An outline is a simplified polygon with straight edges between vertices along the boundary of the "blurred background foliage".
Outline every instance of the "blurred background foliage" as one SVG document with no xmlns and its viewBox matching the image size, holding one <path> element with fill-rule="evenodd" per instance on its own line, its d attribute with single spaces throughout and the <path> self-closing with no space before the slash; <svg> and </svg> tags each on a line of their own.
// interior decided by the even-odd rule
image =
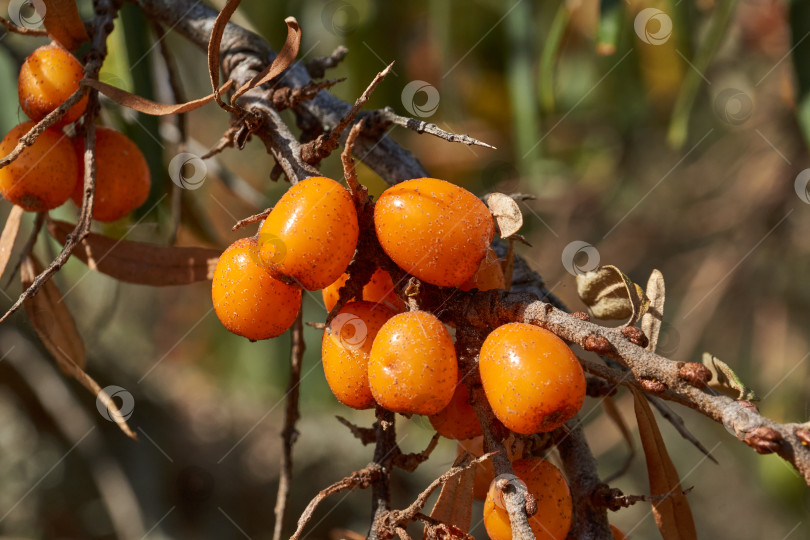
<svg viewBox="0 0 810 540">
<path fill-rule="evenodd" d="M 234 19 L 279 47 L 284 39 L 283 17 L 294 14 L 303 28 L 302 60 L 324 55 L 344 43 L 351 53 L 329 76 L 348 78 L 332 91 L 352 102 L 386 63 L 396 61 L 394 72 L 375 92 L 368 107 L 390 106 L 403 115 L 426 103 L 426 93 L 404 103 L 401 92 L 410 81 L 421 80 L 438 89 L 439 106 L 425 118 L 448 130 L 470 134 L 498 147 L 495 151 L 448 143 L 395 128 L 390 134 L 418 157 L 431 173 L 482 194 L 492 191 L 530 193 L 538 198 L 523 205 L 529 246 L 518 249 L 569 307 L 580 309 L 573 278 L 562 265 L 561 252 L 570 241 L 585 240 L 597 248 L 602 264 L 615 264 L 643 285 L 653 267 L 662 270 L 669 290 L 661 351 L 678 360 L 696 360 L 707 350 L 726 361 L 762 396 L 761 411 L 782 422 L 810 419 L 810 286 L 810 208 L 793 183 L 807 162 L 810 62 L 810 10 L 803 0 L 574 1 L 416 0 L 405 2 L 292 0 L 273 2 L 244 2 Z M 289 337 L 254 344 L 225 332 L 212 312 L 209 284 L 159 290 L 117 283 L 72 260 L 56 278 L 90 352 L 87 371 L 103 385 L 120 384 L 135 396 L 135 411 L 130 421 L 142 440 L 135 444 L 97 414 L 93 397 L 58 373 L 21 313 L 0 329 L 0 533 L 21 538 L 265 538 L 271 537 Z M 715 466 L 663 421 L 662 430 L 690 495 L 700 535 L 707 538 L 807 538 L 810 534 L 810 492 L 790 466 L 774 456 L 759 457 L 715 423 L 679 408 L 690 428 L 720 462 Z M 373 413 L 346 410 L 330 394 L 319 363 L 320 332 L 307 326 L 300 435 L 295 451 L 295 478 L 287 529 L 317 490 L 369 462 L 372 454 L 334 420 L 336 413 L 368 426 Z M 224 245 L 253 230 L 231 233 L 232 223 L 277 201 L 286 185 L 268 180 L 273 161 L 253 140 L 244 151 L 229 150 L 208 163 L 207 179 L 199 190 L 183 192 L 178 245 Z M 175 124 L 127 111 L 105 100 L 101 121 L 128 133 L 146 153 L 153 173 L 154 193 L 138 215 L 97 229 L 109 235 L 164 244 L 173 236 L 167 163 L 178 151 Z M 150 99 L 172 100 L 153 28 L 136 6 L 126 2 L 113 34 L 101 78 Z M 24 120 L 16 100 L 16 73 L 25 55 L 45 40 L 0 33 L 0 132 Z M 628 453 L 623 438 L 595 400 L 588 400 L 581 415 L 603 476 L 618 470 Z M 338 526 L 366 532 L 370 508 L 368 491 L 328 499 L 308 529 L 310 538 L 326 538 Z M 189 99 L 209 92 L 205 56 L 171 30 L 166 37 Z M 414 474 L 396 473 L 393 504 L 401 508 L 454 460 L 455 443 L 443 440 L 431 459 Z M 229 124 L 226 113 L 212 105 L 189 114 L 190 151 L 200 154 L 215 144 Z M 649 506 L 640 504 L 609 517 L 633 538 L 657 537 Z M 433 434 L 427 419 L 400 420 L 399 435 L 404 450 L 419 451 Z M 637 456 L 629 472 L 614 483 L 628 494 L 648 491 L 643 457 Z M 661 9 L 674 25 L 661 44 L 646 43 L 664 34 L 659 21 L 634 29 L 636 13 L 650 7 Z M 319 292 L 305 295 L 304 320 L 321 322 L 325 315 Z M 53 256 L 58 247 L 43 232 L 35 250 L 45 259 Z M 362 166 L 360 179 L 378 196 L 385 184 Z M 624 417 L 632 424 L 632 398 L 621 391 L 616 399 Z M 51 214 L 72 222 L 77 214 L 70 202 Z M 323 173 L 340 178 L 337 155 L 323 163 Z M 3 310 L 20 291 L 13 282 L 0 298 Z M 83 15 L 91 17 L 91 2 L 79 0 Z M 28 236 L 33 218 L 27 217 L 21 239 Z M 479 522 L 473 534 L 486 537 Z"/>
</svg>

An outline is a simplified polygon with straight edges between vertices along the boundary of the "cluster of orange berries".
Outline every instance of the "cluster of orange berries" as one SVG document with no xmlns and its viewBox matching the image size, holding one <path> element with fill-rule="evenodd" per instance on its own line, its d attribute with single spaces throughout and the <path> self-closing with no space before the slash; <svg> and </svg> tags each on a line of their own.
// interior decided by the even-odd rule
<svg viewBox="0 0 810 540">
<path fill-rule="evenodd" d="M 427 415 L 433 427 L 444 437 L 465 441 L 464 448 L 481 456 L 482 429 L 460 372 L 454 342 L 446 325 L 430 312 L 406 309 L 406 305 L 394 292 L 392 276 L 378 267 L 361 294 L 343 307 L 326 327 L 322 341 L 322 358 L 326 381 L 339 402 L 362 410 L 377 405 L 396 413 Z M 321 290 L 326 307 L 331 312 L 348 277 L 346 270 L 356 251 L 359 233 L 357 212 L 349 191 L 332 179 L 314 176 L 292 186 L 271 211 L 255 237 L 238 240 L 224 251 L 215 270 L 212 288 L 213 305 L 220 320 L 228 330 L 253 340 L 278 336 L 291 326 L 300 311 L 302 289 Z M 429 178 L 404 181 L 384 191 L 373 207 L 374 230 L 382 250 L 399 268 L 423 281 L 437 286 L 484 290 L 505 288 L 504 277 L 499 260 L 490 246 L 496 229 L 490 211 L 474 194 L 447 181 Z M 480 350 L 478 367 L 484 392 L 495 416 L 514 433 L 527 434 L 552 431 L 571 419 L 583 405 L 586 388 L 584 373 L 576 356 L 560 338 L 545 329 L 522 323 L 508 323 L 489 333 Z M 525 482 L 539 503 L 531 524 L 538 538 L 564 538 L 570 527 L 572 504 L 569 489 L 561 472 L 545 459 L 516 459 L 512 465 L 518 478 Z M 485 525 L 492 539 L 512 538 L 508 517 L 497 489 L 488 489 L 495 473 L 490 464 L 479 469 L 477 496 L 485 499 Z"/>
<path fill-rule="evenodd" d="M 80 207 L 83 198 L 84 138 L 80 136 L 70 137 L 64 132 L 64 127 L 77 121 L 86 110 L 87 100 L 86 95 L 69 109 L 58 122 L 43 131 L 32 145 L 26 147 L 14 161 L 0 170 L 0 192 L 6 199 L 28 211 L 39 212 L 50 210 L 60 206 L 70 198 Z M 99 126 L 96 131 L 96 186 L 93 218 L 100 221 L 114 221 L 123 217 L 144 203 L 148 196 L 151 184 L 150 175 L 146 160 L 135 144 L 121 132 Z M 10 154 L 20 140 L 34 125 L 60 106 L 77 90 L 84 75 L 82 65 L 70 52 L 55 43 L 37 49 L 26 59 L 19 74 L 18 89 L 20 106 L 31 121 L 21 123 L 10 131 L 0 143 L 0 158 Z"/>
</svg>

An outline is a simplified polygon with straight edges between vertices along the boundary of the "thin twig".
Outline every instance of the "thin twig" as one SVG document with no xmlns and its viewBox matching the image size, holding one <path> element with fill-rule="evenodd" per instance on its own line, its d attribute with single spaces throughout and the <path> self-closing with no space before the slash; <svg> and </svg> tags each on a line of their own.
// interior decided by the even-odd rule
<svg viewBox="0 0 810 540">
<path fill-rule="evenodd" d="M 373 111 L 367 114 L 375 124 L 384 126 L 392 124 L 407 128 L 420 134 L 428 134 L 453 143 L 461 143 L 470 146 L 478 146 L 491 149 L 497 149 L 496 147 L 465 134 L 458 134 L 447 131 L 438 127 L 436 124 L 401 116 L 397 114 L 389 107 Z"/>
<path fill-rule="evenodd" d="M 47 129 L 52 126 L 64 116 L 72 106 L 79 102 L 88 92 L 88 87 L 84 86 L 80 86 L 64 103 L 47 115 L 33 126 L 19 141 L 9 154 L 0 159 L 0 168 L 5 167 L 16 159 L 26 147 L 32 146 L 40 135 Z"/>
<path fill-rule="evenodd" d="M 49 35 L 45 29 L 32 29 L 25 27 L 19 26 L 8 20 L 0 16 L 0 25 L 4 26 L 9 32 L 23 35 L 41 37 L 46 37 Z"/>
<path fill-rule="evenodd" d="M 395 418 L 394 413 L 378 406 L 376 410 L 377 421 L 375 425 L 376 433 L 376 442 L 373 463 L 378 466 L 381 473 L 372 483 L 372 519 L 367 540 L 378 540 L 390 505 L 390 479 L 393 457 L 398 448 L 396 440 L 395 426 L 394 422 Z"/>
<path fill-rule="evenodd" d="M 246 226 L 259 222 L 263 220 L 269 215 L 273 208 L 269 208 L 261 212 L 242 219 L 237 222 L 232 228 L 232 231 L 236 231 Z"/>
<path fill-rule="evenodd" d="M 371 463 L 361 470 L 357 471 L 335 483 L 320 491 L 307 506 L 300 517 L 297 524 L 297 528 L 289 540 L 297 540 L 300 538 L 304 528 L 311 519 L 314 512 L 318 505 L 325 499 L 330 496 L 343 491 L 358 489 L 366 489 L 382 476 L 383 472 L 378 463 Z"/>
<path fill-rule="evenodd" d="M 299 403 L 301 368 L 305 346 L 303 331 L 302 313 L 299 309 L 299 313 L 291 329 L 291 336 L 290 377 L 286 397 L 285 424 L 282 432 L 283 446 L 280 468 L 280 475 L 277 498 L 274 511 L 276 520 L 275 520 L 273 540 L 281 540 L 285 512 L 292 483 L 292 449 L 298 435 L 296 428 L 296 423 L 300 417 Z"/>
<path fill-rule="evenodd" d="M 341 416 L 336 416 L 336 419 L 342 424 L 346 426 L 357 439 L 359 439 L 364 446 L 376 442 L 376 430 L 373 428 L 364 428 L 356 425 Z"/>
<path fill-rule="evenodd" d="M 304 162 L 312 165 L 316 165 L 325 158 L 338 147 L 341 135 L 346 128 L 350 125 L 359 111 L 382 80 L 390 73 L 394 63 L 392 62 L 382 71 L 377 74 L 369 85 L 346 114 L 342 117 L 338 123 L 333 129 L 301 147 L 301 158 Z"/>
<path fill-rule="evenodd" d="M 316 58 L 310 61 L 305 64 L 306 69 L 312 79 L 318 79 L 324 77 L 327 70 L 335 67 L 345 58 L 349 51 L 348 48 L 343 45 L 339 45 L 329 56 Z"/>
<path fill-rule="evenodd" d="M 361 120 L 352 126 L 345 144 L 344 150 L 341 154 L 341 159 L 345 178 L 356 205 L 361 206 L 365 205 L 368 201 L 368 192 L 367 188 L 359 183 L 357 176 L 354 159 L 352 154 L 356 140 L 364 128 L 365 124 L 365 120 Z"/>
</svg>

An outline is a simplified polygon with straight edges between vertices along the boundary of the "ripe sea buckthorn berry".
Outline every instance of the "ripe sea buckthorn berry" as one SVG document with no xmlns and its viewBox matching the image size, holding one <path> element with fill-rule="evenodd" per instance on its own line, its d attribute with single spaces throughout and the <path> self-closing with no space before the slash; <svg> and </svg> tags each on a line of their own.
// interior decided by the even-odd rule
<svg viewBox="0 0 810 540">
<path fill-rule="evenodd" d="M 494 222 L 488 209 L 475 195 L 460 187 L 445 181 L 431 178 L 421 178 L 406 181 L 391 187 L 384 191 L 375 205 L 374 216 L 376 233 L 383 250 L 397 265 L 423 281 L 442 286 L 459 286 L 475 274 L 494 235 Z"/>
<path fill-rule="evenodd" d="M 28 211 L 40 212 L 58 207 L 70 197 L 77 179 L 78 162 L 70 140 L 59 129 L 47 128 L 37 139 L 34 144 L 24 149 L 17 159 L 0 169 L 0 192 L 6 199 Z M 24 122 L 11 130 L 0 143 L 0 156 L 7 156 L 17 144 L 19 139 L 23 136 L 34 126 L 34 122 Z"/>
<path fill-rule="evenodd" d="M 482 435 L 482 431 L 480 423 L 473 407 L 469 401 L 469 394 L 467 386 L 460 379 L 449 404 L 439 412 L 429 417 L 432 426 L 443 437 L 460 440 L 475 437 Z"/>
<path fill-rule="evenodd" d="M 484 391 L 495 415 L 506 427 L 518 433 L 527 434 L 550 431 L 558 427 L 578 413 L 584 401 L 586 386 L 584 374 L 578 359 L 561 339 L 547 330 L 525 323 L 510 323 L 501 326 L 491 332 L 482 345 L 479 362 L 479 368 Z"/>
<path fill-rule="evenodd" d="M 537 540 L 562 540 L 566 538 L 571 525 L 573 507 L 569 487 L 561 472 L 552 463 L 540 458 L 530 458 L 514 461 L 512 465 L 516 477 L 524 483 L 529 492 L 535 497 L 537 504 L 537 512 L 529 518 L 529 524 Z M 503 501 L 501 489 L 493 482 L 486 497 L 483 514 L 486 531 L 492 540 L 511 540 L 512 534 L 509 517 Z"/>
<path fill-rule="evenodd" d="M 406 306 L 404 302 L 395 293 L 393 289 L 393 282 L 390 274 L 381 268 L 377 268 L 371 277 L 370 281 L 363 287 L 362 295 L 362 299 L 369 302 L 386 304 L 394 308 L 398 311 L 404 310 Z M 325 306 L 327 311 L 331 311 L 336 304 L 339 298 L 339 289 L 348 281 L 348 274 L 344 274 L 333 283 L 323 289 L 322 294 Z"/>
<path fill-rule="evenodd" d="M 428 415 L 436 414 L 448 405 L 452 397 L 458 378 L 457 360 L 452 340 L 445 326 L 432 314 L 421 311 L 411 311 L 392 316 L 380 329 L 373 343 L 368 367 L 370 388 L 375 399 L 382 407 L 395 412 Z"/>
<path fill-rule="evenodd" d="M 212 298 L 215 311 L 219 319 L 226 328 L 233 333 L 255 341 L 279 336 L 292 325 L 300 310 L 301 298 L 301 289 L 294 285 L 289 285 L 275 279 L 262 267 L 258 264 L 258 246 L 255 238 L 243 238 L 230 245 L 220 257 L 217 263 L 212 284 Z"/>
<path fill-rule="evenodd" d="M 628 540 L 627 536 L 622 532 L 619 528 L 612 524 L 610 524 L 610 527 L 614 540 Z"/>
<path fill-rule="evenodd" d="M 33 120 L 37 122 L 64 103 L 79 87 L 79 82 L 84 76 L 83 67 L 75 57 L 67 50 L 58 45 L 41 46 L 28 56 L 21 68 L 18 80 L 19 102 L 24 112 Z M 64 125 L 76 121 L 85 110 L 88 99 L 86 95 L 71 108 L 56 125 Z"/>
<path fill-rule="evenodd" d="M 369 387 L 368 372 L 368 363 L 373 342 L 383 324 L 397 312 L 385 305 L 363 301 L 347 303 L 335 317 L 324 332 L 322 342 L 322 358 L 325 375 L 331 390 L 340 402 L 355 409 L 366 409 L 374 406 L 374 398 Z"/>
<path fill-rule="evenodd" d="M 96 186 L 93 218 L 98 221 L 109 222 L 117 220 L 127 215 L 142 205 L 147 199 L 151 185 L 151 175 L 145 158 L 135 143 L 122 133 L 108 128 L 96 127 Z M 81 206 L 83 194 L 83 159 L 79 160 L 80 180 L 76 182 L 72 197 L 75 204 Z M 78 137 L 74 143 L 76 155 L 83 156 L 84 140 Z"/>
<path fill-rule="evenodd" d="M 355 207 L 348 190 L 332 179 L 321 177 L 311 177 L 295 184 L 281 198 L 270 213 L 261 228 L 259 236 L 262 263 L 277 279 L 294 280 L 307 290 L 319 290 L 336 281 L 346 269 L 352 258 L 356 247 L 359 231 Z"/>
<path fill-rule="evenodd" d="M 464 291 L 468 291 L 472 289 L 477 289 L 480 291 L 486 291 L 496 289 L 505 289 L 505 279 L 501 265 L 497 255 L 492 248 L 487 248 L 486 254 L 475 274 L 462 284 L 459 288 Z"/>
</svg>

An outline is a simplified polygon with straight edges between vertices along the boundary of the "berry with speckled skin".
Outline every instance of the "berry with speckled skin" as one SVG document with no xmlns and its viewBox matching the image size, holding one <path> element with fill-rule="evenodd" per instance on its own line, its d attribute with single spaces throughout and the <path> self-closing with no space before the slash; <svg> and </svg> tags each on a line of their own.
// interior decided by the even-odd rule
<svg viewBox="0 0 810 540">
<path fill-rule="evenodd" d="M 348 190 L 333 180 L 325 177 L 311 177 L 295 184 L 281 198 L 268 216 L 261 228 L 259 236 L 262 263 L 278 279 L 297 282 L 307 290 L 319 290 L 336 281 L 346 269 L 352 258 L 356 247 L 359 231 L 355 207 Z"/>
<path fill-rule="evenodd" d="M 393 282 L 390 274 L 381 268 L 377 268 L 369 281 L 363 288 L 362 294 L 363 300 L 376 303 L 383 303 L 388 305 L 399 311 L 404 310 L 406 306 L 403 300 L 396 295 L 393 289 Z M 348 274 L 343 274 L 333 283 L 323 289 L 322 294 L 325 306 L 327 311 L 331 311 L 336 304 L 339 298 L 339 289 L 345 284 L 348 279 Z"/>
<path fill-rule="evenodd" d="M 37 122 L 64 103 L 79 87 L 79 82 L 85 75 L 80 63 L 70 52 L 58 45 L 41 46 L 28 56 L 21 68 L 18 79 L 19 102 L 24 112 L 33 120 Z M 55 126 L 59 126 L 71 123 L 78 119 L 85 110 L 88 99 L 86 95 L 69 110 Z"/>
<path fill-rule="evenodd" d="M 440 435 L 447 438 L 460 440 L 473 438 L 482 435 L 482 431 L 480 423 L 474 409 L 469 400 L 469 392 L 467 387 L 460 379 L 450 402 L 444 409 L 429 417 L 431 424 Z"/>
<path fill-rule="evenodd" d="M 257 264 L 258 256 L 258 246 L 255 238 L 243 238 L 230 245 L 220 257 L 217 263 L 212 284 L 212 297 L 214 308 L 218 318 L 229 331 L 252 340 L 260 340 L 279 336 L 292 325 L 300 309 L 302 291 L 297 286 L 289 285 L 275 279 L 263 268 Z"/>
<path fill-rule="evenodd" d="M 573 508 L 569 487 L 560 471 L 548 461 L 540 458 L 530 458 L 516 461 L 512 463 L 514 474 L 525 483 L 528 490 L 535 498 L 537 503 L 537 512 L 529 518 L 529 525 L 538 540 L 564 540 L 570 530 Z M 511 540 L 512 534 L 508 513 L 504 505 L 501 490 L 493 482 L 485 500 L 483 515 L 486 531 L 492 540 Z"/>
<path fill-rule="evenodd" d="M 383 325 L 373 343 L 368 367 L 370 388 L 375 399 L 382 407 L 395 412 L 428 415 L 436 414 L 448 405 L 453 395 L 458 378 L 457 360 L 452 340 L 444 325 L 432 314 L 421 311 L 412 311 L 393 316 Z"/>
<path fill-rule="evenodd" d="M 558 337 L 547 330 L 525 323 L 511 323 L 501 326 L 488 335 L 481 348 L 479 367 L 483 387 L 494 414 L 508 428 L 518 433 L 527 434 L 550 431 L 560 426 L 578 412 L 584 401 L 586 386 L 583 370 L 577 358 L 566 344 Z"/>
<path fill-rule="evenodd" d="M 386 306 L 372 302 L 361 301 L 347 303 L 331 322 L 324 332 L 322 342 L 322 357 L 325 376 L 331 390 L 340 402 L 355 409 L 366 409 L 374 406 L 374 398 L 369 387 L 368 374 L 368 363 L 373 342 L 383 324 L 397 312 Z"/>
<path fill-rule="evenodd" d="M 488 209 L 475 195 L 460 187 L 445 181 L 431 178 L 421 178 L 406 181 L 391 187 L 384 191 L 375 205 L 374 216 L 376 233 L 383 250 L 399 266 L 421 280 L 440 286 L 459 286 L 475 274 L 494 236 L 494 222 Z"/>
<path fill-rule="evenodd" d="M 492 248 L 487 248 L 486 254 L 475 274 L 461 285 L 459 288 L 464 291 L 468 291 L 472 289 L 477 289 L 480 291 L 485 291 L 497 289 L 505 289 L 505 277 L 498 256 Z"/>
<path fill-rule="evenodd" d="M 60 130 L 50 128 L 41 133 L 33 145 L 25 148 L 15 161 L 0 169 L 0 192 L 6 199 L 28 211 L 38 212 L 53 209 L 64 203 L 73 191 L 78 172 L 78 162 L 70 141 Z M 22 137 L 34 126 L 34 122 L 25 122 L 12 129 L 0 143 L 0 156 L 6 156 L 12 151 Z"/>
<path fill-rule="evenodd" d="M 104 222 L 110 222 L 120 219 L 139 207 L 147 200 L 151 185 L 151 176 L 145 157 L 137 146 L 124 134 L 115 130 L 98 126 L 96 130 L 96 186 L 93 219 Z M 76 206 L 81 206 L 83 194 L 83 160 L 84 142 L 83 138 L 77 138 L 74 144 L 76 153 L 79 157 L 79 179 L 76 183 L 72 198 Z"/>
</svg>

